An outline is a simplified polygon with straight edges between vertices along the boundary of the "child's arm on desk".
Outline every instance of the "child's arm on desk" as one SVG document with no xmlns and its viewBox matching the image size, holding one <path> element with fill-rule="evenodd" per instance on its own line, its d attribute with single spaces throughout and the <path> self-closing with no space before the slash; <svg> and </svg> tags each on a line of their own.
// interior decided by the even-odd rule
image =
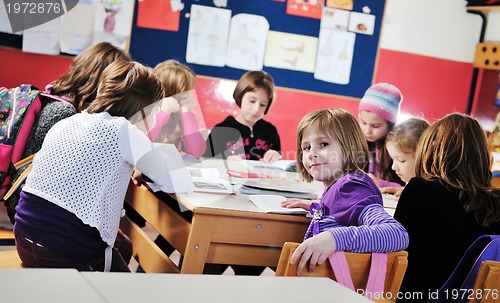
<svg viewBox="0 0 500 303">
<path fill-rule="evenodd" d="M 295 198 L 291 198 L 286 200 L 281 203 L 281 206 L 287 208 L 302 208 L 308 211 L 309 211 L 311 204 L 315 202 L 317 203 L 320 201 L 318 200 L 306 200 Z"/>
</svg>

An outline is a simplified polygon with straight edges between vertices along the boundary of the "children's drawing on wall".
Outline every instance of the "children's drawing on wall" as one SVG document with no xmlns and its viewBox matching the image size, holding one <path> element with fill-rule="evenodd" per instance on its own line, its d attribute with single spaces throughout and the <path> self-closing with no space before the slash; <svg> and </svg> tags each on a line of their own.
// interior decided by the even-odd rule
<svg viewBox="0 0 500 303">
<path fill-rule="evenodd" d="M 346 10 L 352 10 L 353 8 L 353 0 L 327 0 L 326 2 L 326 6 L 332 8 L 336 8 Z"/>
<path fill-rule="evenodd" d="M 232 17 L 226 56 L 226 65 L 233 68 L 248 70 L 261 70 L 263 67 L 265 48 L 267 36 L 269 29 L 269 23 L 266 18 L 257 15 L 245 14 L 238 14 Z"/>
<path fill-rule="evenodd" d="M 320 26 L 322 28 L 326 28 L 340 30 L 347 31 L 348 26 L 349 22 L 349 16 L 350 12 L 345 10 L 324 7 L 323 10 Z"/>
<path fill-rule="evenodd" d="M 179 30 L 180 12 L 185 5 L 181 2 L 180 4 L 175 1 L 156 0 L 138 1 L 137 24 L 138 27 L 150 28 L 177 32 Z M 182 8 L 178 7 L 181 4 Z"/>
<path fill-rule="evenodd" d="M 72 10 L 61 16 L 60 33 L 60 46 L 61 52 L 76 55 L 92 44 L 94 29 L 94 24 L 97 6 L 97 0 L 80 0 L 78 4 Z"/>
<path fill-rule="evenodd" d="M 231 16 L 230 10 L 197 5 L 192 4 L 191 10 L 187 41 L 186 58 L 186 62 L 197 64 L 222 67 L 225 63 L 226 50 Z"/>
<path fill-rule="evenodd" d="M 103 27 L 105 32 L 111 34 L 113 34 L 115 28 L 116 22 L 116 16 L 121 9 L 122 7 L 122 0 L 101 0 L 101 2 L 106 13 L 106 17 L 105 18 Z"/>
<path fill-rule="evenodd" d="M 269 31 L 267 41 L 264 64 L 266 66 L 294 70 L 313 73 L 315 64 L 317 46 L 318 38 L 307 36 L 273 31 Z"/>
<path fill-rule="evenodd" d="M 105 41 L 110 43 L 121 49 L 125 49 L 127 45 L 127 42 L 130 36 L 133 16 L 134 3 L 133 1 L 119 0 L 98 0 L 95 17 L 93 40 L 94 43 Z"/>
<path fill-rule="evenodd" d="M 227 7 L 227 1 L 229 0 L 213 0 L 214 5 L 217 7 Z"/>
<path fill-rule="evenodd" d="M 354 33 L 324 28 L 320 29 L 318 48 L 318 52 L 314 77 L 316 79 L 339 84 L 348 84 L 350 80 L 350 76 L 356 35 Z"/>
<path fill-rule="evenodd" d="M 348 30 L 354 32 L 362 34 L 371 35 L 373 35 L 374 31 L 375 23 L 375 15 L 368 14 L 362 13 L 353 12 L 350 14 Z"/>
<path fill-rule="evenodd" d="M 287 0 L 286 11 L 287 14 L 317 19 L 320 19 L 322 14 L 322 9 L 325 3 L 325 0 Z"/>
</svg>

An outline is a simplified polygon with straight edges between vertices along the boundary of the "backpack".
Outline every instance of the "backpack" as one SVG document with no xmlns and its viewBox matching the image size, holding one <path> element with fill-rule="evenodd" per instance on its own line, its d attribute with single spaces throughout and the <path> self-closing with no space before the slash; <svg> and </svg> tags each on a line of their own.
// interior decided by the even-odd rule
<svg viewBox="0 0 500 303">
<path fill-rule="evenodd" d="M 465 303 L 471 298 L 475 298 L 473 291 L 474 282 L 482 262 L 488 260 L 500 261 L 500 235 L 484 235 L 477 238 L 468 248 L 446 282 L 428 302 L 429 303 L 440 303 L 444 302 Z"/>
<path fill-rule="evenodd" d="M 5 193 L 9 188 L 11 183 L 11 179 L 21 164 L 17 163 L 21 158 L 25 150 L 29 135 L 34 124 L 38 113 L 40 112 L 42 103 L 39 97 L 40 91 L 34 86 L 27 84 L 23 84 L 18 87 L 8 89 L 4 87 L 0 88 L 0 198 L 3 198 Z"/>
</svg>

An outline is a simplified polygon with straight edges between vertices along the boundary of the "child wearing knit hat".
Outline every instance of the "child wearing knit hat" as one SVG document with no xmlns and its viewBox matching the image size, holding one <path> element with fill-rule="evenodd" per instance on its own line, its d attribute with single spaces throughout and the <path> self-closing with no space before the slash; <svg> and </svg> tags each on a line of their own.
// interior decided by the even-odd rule
<svg viewBox="0 0 500 303">
<path fill-rule="evenodd" d="M 384 147 L 386 136 L 392 129 L 396 123 L 401 101 L 403 100 L 402 94 L 398 88 L 393 85 L 386 83 L 377 83 L 368 88 L 361 100 L 358 108 L 359 122 L 362 130 L 368 142 L 371 158 L 367 171 L 372 178 L 379 187 L 401 187 L 404 183 L 391 168 L 392 164 L 392 160 Z"/>
</svg>

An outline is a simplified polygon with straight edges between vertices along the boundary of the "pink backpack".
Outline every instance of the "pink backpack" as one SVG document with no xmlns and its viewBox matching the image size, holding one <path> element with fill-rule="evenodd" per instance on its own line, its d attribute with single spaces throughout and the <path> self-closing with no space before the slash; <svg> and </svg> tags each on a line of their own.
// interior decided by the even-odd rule
<svg viewBox="0 0 500 303">
<path fill-rule="evenodd" d="M 5 193 L 10 187 L 12 175 L 16 173 L 17 168 L 21 167 L 30 163 L 29 159 L 25 162 L 21 158 L 25 150 L 29 135 L 37 116 L 41 109 L 40 91 L 34 86 L 28 84 L 24 84 L 17 87 L 8 89 L 4 87 L 0 88 L 0 186 L 0 198 L 3 198 Z"/>
</svg>

